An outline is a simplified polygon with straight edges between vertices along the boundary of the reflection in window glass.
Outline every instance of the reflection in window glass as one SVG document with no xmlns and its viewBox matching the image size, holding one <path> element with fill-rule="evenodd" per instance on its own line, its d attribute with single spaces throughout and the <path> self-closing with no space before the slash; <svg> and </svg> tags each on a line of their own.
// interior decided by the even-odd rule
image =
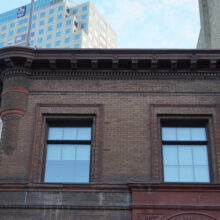
<svg viewBox="0 0 220 220">
<path fill-rule="evenodd" d="M 45 180 L 47 182 L 78 182 L 85 183 L 89 182 L 90 170 L 91 144 L 91 127 L 49 127 L 48 136 L 47 153 L 46 157 Z"/>
<path fill-rule="evenodd" d="M 207 144 L 206 131 L 204 127 L 162 127 L 162 148 L 163 160 L 164 182 L 210 182 L 209 171 Z"/>
<path fill-rule="evenodd" d="M 88 7 L 87 6 L 83 6 L 82 9 L 83 12 L 88 10 Z"/>
<path fill-rule="evenodd" d="M 81 17 L 82 21 L 83 20 L 87 19 L 87 14 L 83 14 Z"/>
<path fill-rule="evenodd" d="M 49 14 L 53 14 L 54 13 L 54 9 L 50 9 L 49 12 Z"/>
<path fill-rule="evenodd" d="M 61 28 L 62 27 L 62 23 L 58 23 L 57 26 L 57 28 Z"/>
</svg>

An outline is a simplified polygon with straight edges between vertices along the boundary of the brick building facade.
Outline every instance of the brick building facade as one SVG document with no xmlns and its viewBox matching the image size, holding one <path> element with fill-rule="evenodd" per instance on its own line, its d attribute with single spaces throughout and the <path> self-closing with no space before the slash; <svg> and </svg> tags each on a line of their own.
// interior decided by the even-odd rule
<svg viewBox="0 0 220 220">
<path fill-rule="evenodd" d="M 220 50 L 214 50 L 93 50 L 38 49 L 11 47 L 0 49 L 0 68 L 2 88 L 1 105 L 1 116 L 3 124 L 0 153 L 0 218 L 7 220 L 35 219 L 116 220 L 220 220 L 220 137 L 218 133 L 220 126 L 220 83 Z M 77 131 L 77 137 L 70 136 Z"/>
</svg>

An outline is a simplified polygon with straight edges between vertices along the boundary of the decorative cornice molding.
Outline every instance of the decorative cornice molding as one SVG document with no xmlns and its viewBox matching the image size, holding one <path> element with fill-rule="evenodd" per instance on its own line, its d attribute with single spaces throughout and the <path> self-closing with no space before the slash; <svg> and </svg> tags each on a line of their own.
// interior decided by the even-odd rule
<svg viewBox="0 0 220 220">
<path fill-rule="evenodd" d="M 197 78 L 208 79 L 219 78 L 220 72 L 220 50 L 179 50 L 175 49 L 169 50 L 154 49 L 156 50 L 136 49 L 65 49 L 34 49 L 26 47 L 6 47 L 1 49 L 0 50 L 0 71 L 3 78 L 20 74 L 27 75 L 39 78 L 61 78 L 100 79 L 137 79 L 160 78 L 164 79 L 183 78 Z"/>
<path fill-rule="evenodd" d="M 128 79 L 142 80 L 145 79 L 204 79 L 202 80 L 211 79 L 220 79 L 220 71 L 218 72 L 164 72 L 154 72 L 152 71 L 148 72 L 136 71 L 138 72 L 132 71 L 98 71 L 51 71 L 45 70 L 47 71 L 33 71 L 31 74 L 31 78 L 42 79 L 56 79 L 60 80 L 65 79 L 81 79 L 85 80 L 98 79 L 121 79 L 119 80 Z"/>
<path fill-rule="evenodd" d="M 19 76 L 29 77 L 31 74 L 31 70 L 26 68 L 20 67 L 16 67 L 12 68 L 6 69 L 1 72 L 1 79 L 3 80 L 7 78 Z"/>
</svg>

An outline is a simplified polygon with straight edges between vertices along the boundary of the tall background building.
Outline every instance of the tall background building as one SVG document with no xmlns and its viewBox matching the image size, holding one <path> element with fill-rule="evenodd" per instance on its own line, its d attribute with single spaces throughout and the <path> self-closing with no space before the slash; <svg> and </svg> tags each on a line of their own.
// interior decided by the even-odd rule
<svg viewBox="0 0 220 220">
<path fill-rule="evenodd" d="M 200 34 L 197 46 L 197 48 L 220 48 L 220 1 L 218 0 L 199 0 L 200 14 L 200 19 L 201 27 Z"/>
<path fill-rule="evenodd" d="M 34 10 L 32 19 L 30 39 L 30 46 L 41 48 L 116 48 L 116 35 L 114 31 L 92 4 L 88 2 L 78 5 L 69 0 L 39 0 L 34 3 Z M 26 44 L 28 33 L 28 24 L 31 6 L 31 4 L 28 4 L 19 8 L 0 14 L 0 47 L 15 45 L 20 46 L 25 46 Z"/>
</svg>

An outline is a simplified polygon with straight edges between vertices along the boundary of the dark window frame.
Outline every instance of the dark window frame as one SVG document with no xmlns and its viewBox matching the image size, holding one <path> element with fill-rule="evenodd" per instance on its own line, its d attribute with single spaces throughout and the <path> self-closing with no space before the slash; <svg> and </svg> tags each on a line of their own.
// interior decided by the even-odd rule
<svg viewBox="0 0 220 220">
<path fill-rule="evenodd" d="M 164 181 L 164 172 L 163 165 L 164 167 L 163 156 L 163 149 L 162 149 L 164 144 L 175 145 L 198 145 L 203 144 L 207 146 L 208 167 L 209 169 L 209 182 L 206 183 L 210 183 L 214 182 L 215 177 L 214 177 L 212 156 L 211 152 L 213 148 L 212 145 L 213 142 L 210 135 L 211 123 L 212 117 L 208 115 L 199 115 L 201 116 L 193 115 L 187 115 L 182 116 L 178 115 L 158 115 L 160 129 L 159 130 L 159 135 L 160 139 L 159 144 L 159 149 L 161 164 L 161 172 L 162 176 L 161 177 L 163 182 L 167 183 L 169 182 Z M 162 128 L 165 127 L 190 127 L 194 128 L 199 127 L 203 127 L 205 128 L 207 140 L 205 141 L 163 141 L 162 138 Z M 179 184 L 186 183 L 184 184 L 191 183 L 201 183 L 199 182 L 175 182 L 176 184 L 181 183 Z"/>
<path fill-rule="evenodd" d="M 89 180 L 87 183 L 81 183 L 83 184 L 88 184 L 92 182 L 93 181 L 92 176 L 93 167 L 92 166 L 92 161 L 94 157 L 94 148 L 93 144 L 94 136 L 94 132 L 95 120 L 96 116 L 94 115 L 52 115 L 54 116 L 48 115 L 44 115 L 46 124 L 45 128 L 44 145 L 43 158 L 43 162 L 41 174 L 41 182 L 48 183 L 52 183 L 50 182 L 46 182 L 45 179 L 46 166 L 47 156 L 47 145 L 50 144 L 83 144 L 88 144 L 91 146 L 90 149 L 90 155 Z M 83 140 L 84 141 L 76 140 L 48 140 L 48 135 L 50 126 L 51 127 L 91 127 L 91 140 L 87 141 Z M 53 183 L 60 184 L 78 184 L 82 182 L 55 182 Z"/>
</svg>

